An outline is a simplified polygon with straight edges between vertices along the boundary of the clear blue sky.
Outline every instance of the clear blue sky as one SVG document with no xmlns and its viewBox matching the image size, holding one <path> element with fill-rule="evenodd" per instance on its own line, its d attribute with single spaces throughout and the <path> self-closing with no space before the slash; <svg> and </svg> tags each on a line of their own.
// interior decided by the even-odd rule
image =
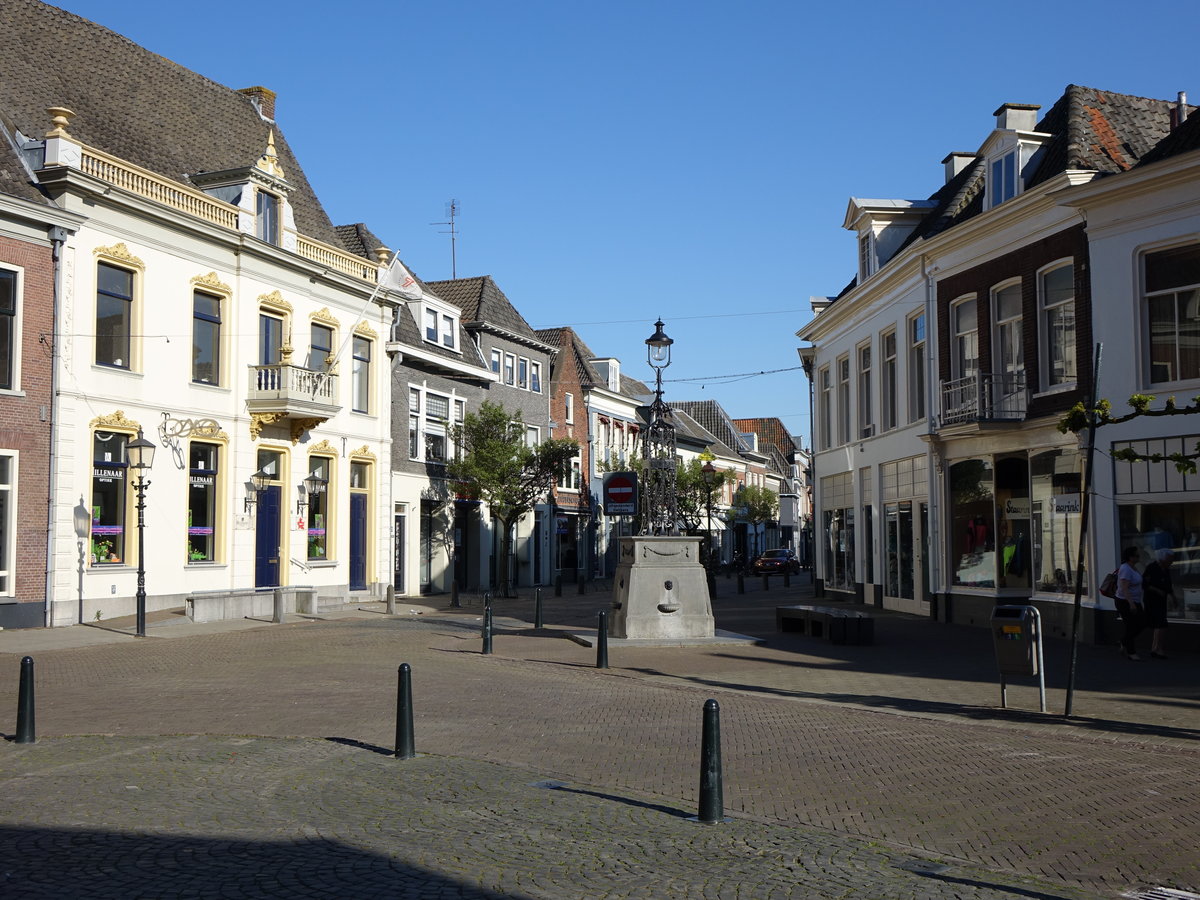
<svg viewBox="0 0 1200 900">
<path fill-rule="evenodd" d="M 60 4 L 230 88 L 263 84 L 278 93 L 277 118 L 335 225 L 363 221 L 425 280 L 450 278 L 450 243 L 442 223 L 451 197 L 460 202 L 457 275 L 492 275 L 534 328 L 572 325 L 599 356 L 620 356 L 628 374 L 649 381 L 644 342 L 659 315 L 676 343 L 668 380 L 666 400 L 716 399 L 735 417 L 778 416 L 808 446 L 808 384 L 798 366 L 796 330 L 810 319 L 809 296 L 838 293 L 855 272 L 855 240 L 841 225 L 848 197 L 925 198 L 942 183 L 941 159 L 950 151 L 977 150 L 993 125 L 992 111 L 1005 102 L 1052 104 L 1070 82 L 1165 100 L 1183 90 L 1200 103 L 1200 74 L 1192 48 L 1200 6 L 1183 2 L 1002 3 L 782 2 L 507 0 L 259 4 L 221 0 L 182 6 L 157 0 L 62 0 Z M 793 370 L 740 379 L 725 377 L 781 369 Z"/>
</svg>

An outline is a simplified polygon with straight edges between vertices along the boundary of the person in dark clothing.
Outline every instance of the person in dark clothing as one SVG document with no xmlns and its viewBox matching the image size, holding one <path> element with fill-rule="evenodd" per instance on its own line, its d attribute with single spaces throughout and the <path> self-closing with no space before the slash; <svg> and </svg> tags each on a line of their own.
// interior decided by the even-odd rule
<svg viewBox="0 0 1200 900">
<path fill-rule="evenodd" d="M 1155 561 L 1149 564 L 1142 574 L 1143 582 L 1145 617 L 1145 627 L 1152 629 L 1151 658 L 1166 659 L 1165 648 L 1168 603 L 1174 600 L 1173 586 L 1170 571 L 1174 558 L 1173 552 L 1169 549 L 1158 549 L 1155 554 Z"/>
<path fill-rule="evenodd" d="M 1117 574 L 1117 589 L 1114 603 L 1124 625 L 1124 630 L 1121 641 L 1122 654 L 1128 659 L 1138 661 L 1142 658 L 1136 654 L 1136 639 L 1144 627 L 1143 580 L 1141 573 L 1137 571 L 1136 564 L 1140 557 L 1140 551 L 1135 545 L 1123 549 L 1122 562 Z"/>
</svg>

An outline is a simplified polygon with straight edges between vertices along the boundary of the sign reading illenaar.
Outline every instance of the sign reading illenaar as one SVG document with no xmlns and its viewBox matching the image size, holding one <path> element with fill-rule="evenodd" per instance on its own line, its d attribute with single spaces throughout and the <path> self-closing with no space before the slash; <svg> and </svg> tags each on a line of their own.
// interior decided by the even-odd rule
<svg viewBox="0 0 1200 900">
<path fill-rule="evenodd" d="M 632 515 L 637 513 L 637 475 L 633 472 L 612 472 L 605 476 L 603 485 L 604 507 L 606 515 Z"/>
</svg>

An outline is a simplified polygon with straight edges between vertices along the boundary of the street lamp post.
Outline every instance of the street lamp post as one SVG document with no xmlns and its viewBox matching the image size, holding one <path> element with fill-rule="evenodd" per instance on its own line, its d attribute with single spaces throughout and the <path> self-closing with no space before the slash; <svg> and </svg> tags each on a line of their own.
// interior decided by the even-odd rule
<svg viewBox="0 0 1200 900">
<path fill-rule="evenodd" d="M 662 371 L 670 365 L 672 340 L 663 331 L 663 323 L 660 318 L 655 324 L 656 332 L 646 340 L 649 365 L 656 371 L 655 398 L 650 408 L 649 423 L 644 436 L 643 454 L 647 467 L 647 483 L 642 493 L 644 497 L 642 535 L 676 535 L 678 519 L 675 471 L 676 438 L 674 425 L 670 421 L 671 410 L 662 399 Z"/>
<path fill-rule="evenodd" d="M 136 636 L 145 637 L 146 619 L 145 563 L 144 544 L 144 524 L 145 492 L 150 483 L 146 474 L 152 466 L 156 445 L 145 438 L 140 427 L 136 438 L 128 444 L 126 449 L 129 466 L 136 474 L 134 486 L 137 498 L 138 564 L 136 602 Z"/>
</svg>

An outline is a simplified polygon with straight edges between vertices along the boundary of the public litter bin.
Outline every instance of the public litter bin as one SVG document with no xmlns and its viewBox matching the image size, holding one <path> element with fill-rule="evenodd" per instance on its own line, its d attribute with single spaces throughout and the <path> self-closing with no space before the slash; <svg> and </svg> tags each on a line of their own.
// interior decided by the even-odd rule
<svg viewBox="0 0 1200 900">
<path fill-rule="evenodd" d="M 995 654 L 1000 677 L 1002 706 L 1007 707 L 1006 680 L 1009 675 L 1037 677 L 1041 711 L 1046 712 L 1045 686 L 1040 618 L 1038 610 L 1031 605 L 998 605 L 992 610 L 991 625 Z"/>
</svg>

